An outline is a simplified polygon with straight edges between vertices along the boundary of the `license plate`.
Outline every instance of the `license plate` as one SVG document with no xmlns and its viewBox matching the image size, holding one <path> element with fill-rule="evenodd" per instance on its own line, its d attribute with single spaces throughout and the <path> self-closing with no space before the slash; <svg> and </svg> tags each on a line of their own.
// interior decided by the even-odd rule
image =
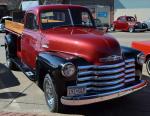
<svg viewBox="0 0 150 116">
<path fill-rule="evenodd" d="M 75 96 L 82 95 L 86 94 L 86 87 L 68 87 L 67 90 L 67 96 Z"/>
</svg>

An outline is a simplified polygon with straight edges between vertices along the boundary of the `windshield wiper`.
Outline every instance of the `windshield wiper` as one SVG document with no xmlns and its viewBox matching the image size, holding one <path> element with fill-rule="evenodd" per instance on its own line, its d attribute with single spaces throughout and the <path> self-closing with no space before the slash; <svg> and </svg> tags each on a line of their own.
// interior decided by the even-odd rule
<svg viewBox="0 0 150 116">
<path fill-rule="evenodd" d="M 51 27 L 54 28 L 65 27 L 74 26 L 70 24 L 68 25 L 62 25 Z"/>
<path fill-rule="evenodd" d="M 95 26 L 91 26 L 79 24 L 75 24 L 74 26 L 78 26 L 87 27 L 93 27 Z"/>
</svg>

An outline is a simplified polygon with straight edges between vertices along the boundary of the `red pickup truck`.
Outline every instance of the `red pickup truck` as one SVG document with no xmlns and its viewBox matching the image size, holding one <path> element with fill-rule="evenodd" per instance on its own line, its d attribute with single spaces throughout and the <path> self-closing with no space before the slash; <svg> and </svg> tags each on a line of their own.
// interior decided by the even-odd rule
<svg viewBox="0 0 150 116">
<path fill-rule="evenodd" d="M 144 54 L 134 49 L 125 47 L 121 47 L 117 41 L 112 37 L 98 30 L 95 26 L 94 21 L 90 12 L 86 7 L 79 6 L 73 5 L 50 5 L 46 6 L 40 6 L 33 8 L 29 10 L 25 13 L 24 24 L 11 21 L 6 21 L 6 33 L 5 40 L 6 58 L 7 66 L 12 69 L 16 66 L 21 69 L 28 78 L 36 82 L 40 88 L 42 88 L 45 94 L 45 98 L 51 112 L 57 112 L 62 111 L 65 106 L 77 106 L 90 104 L 104 101 L 120 97 L 131 93 L 141 89 L 147 85 L 147 81 L 141 80 L 142 72 L 142 67 L 144 60 Z"/>
<path fill-rule="evenodd" d="M 137 31 L 143 31 L 143 32 L 147 30 L 147 25 L 144 23 L 138 22 L 134 17 L 130 16 L 119 16 L 121 17 L 117 18 L 117 20 L 113 22 L 110 29 L 111 29 L 111 31 L 119 30 L 124 31 L 134 32 Z"/>
</svg>

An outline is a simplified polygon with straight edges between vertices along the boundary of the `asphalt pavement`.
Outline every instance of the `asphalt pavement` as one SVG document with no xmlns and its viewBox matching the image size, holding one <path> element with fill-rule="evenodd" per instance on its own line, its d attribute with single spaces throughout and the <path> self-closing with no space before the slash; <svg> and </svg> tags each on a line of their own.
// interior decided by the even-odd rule
<svg viewBox="0 0 150 116">
<path fill-rule="evenodd" d="M 50 116 L 57 115 L 55 116 L 64 115 L 80 115 L 95 116 L 93 115 L 102 116 L 134 116 L 132 115 L 139 116 L 150 116 L 150 85 L 149 85 L 145 88 L 142 90 L 137 92 L 121 98 L 108 101 L 96 104 L 89 105 L 80 107 L 70 107 L 62 114 L 50 113 L 47 106 L 45 102 L 44 93 L 37 87 L 35 83 L 29 80 L 22 72 L 9 70 L 5 65 L 5 51 L 3 47 L 0 47 L 0 112 L 12 112 L 27 113 L 31 113 L 41 115 L 52 115 Z M 121 45 L 130 46 L 132 41 L 135 41 L 150 40 L 150 32 L 140 33 L 117 32 L 112 32 L 114 33 L 109 33 L 109 35 L 113 36 L 119 41 Z M 144 65 L 143 74 L 143 78 L 149 80 L 150 82 L 150 79 L 146 71 L 145 66 Z M 0 44 L 4 44 L 4 34 L 0 33 Z"/>
</svg>

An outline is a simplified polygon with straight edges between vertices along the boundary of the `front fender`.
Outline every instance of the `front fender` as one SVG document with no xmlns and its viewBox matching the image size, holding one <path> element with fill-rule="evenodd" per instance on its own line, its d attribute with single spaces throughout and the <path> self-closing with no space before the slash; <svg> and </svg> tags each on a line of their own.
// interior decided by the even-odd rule
<svg viewBox="0 0 150 116">
<path fill-rule="evenodd" d="M 37 79 L 41 77 L 38 77 L 39 74 L 38 73 L 42 71 L 40 70 L 43 70 L 42 73 L 48 73 L 45 71 L 48 71 L 52 77 L 61 78 L 63 81 L 71 83 L 69 82 L 76 82 L 77 75 L 76 74 L 69 78 L 64 77 L 61 72 L 62 65 L 69 62 L 73 63 L 76 67 L 77 69 L 77 66 L 83 63 L 84 62 L 79 60 L 82 58 L 79 58 L 79 57 L 64 53 L 54 52 L 43 52 L 39 53 L 39 54 L 37 58 L 37 67 L 36 65 L 37 69 L 36 67 L 37 71 L 36 71 L 37 73 Z"/>
<path fill-rule="evenodd" d="M 142 75 L 142 71 L 143 65 L 138 64 L 137 61 L 137 55 L 141 53 L 141 52 L 135 49 L 129 47 L 121 46 L 122 53 L 124 58 L 126 59 L 130 58 L 134 58 L 135 60 L 135 66 L 136 72 L 135 70 L 136 75 L 136 79 L 139 80 L 140 79 Z"/>
<path fill-rule="evenodd" d="M 137 59 L 137 55 L 141 52 L 137 50 L 129 47 L 123 46 L 121 46 L 121 50 L 123 55 L 125 59 L 129 58 L 133 58 Z"/>
</svg>

